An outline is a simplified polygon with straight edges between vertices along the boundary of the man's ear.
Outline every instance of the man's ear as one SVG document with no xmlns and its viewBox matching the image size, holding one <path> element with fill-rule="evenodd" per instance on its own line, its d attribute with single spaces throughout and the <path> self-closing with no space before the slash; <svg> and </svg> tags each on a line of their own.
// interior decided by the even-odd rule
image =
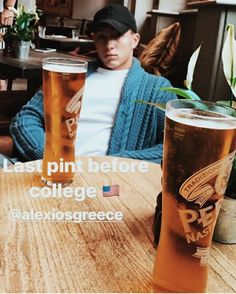
<svg viewBox="0 0 236 294">
<path fill-rule="evenodd" d="M 140 35 L 137 33 L 133 33 L 133 49 L 136 48 L 140 40 Z"/>
</svg>

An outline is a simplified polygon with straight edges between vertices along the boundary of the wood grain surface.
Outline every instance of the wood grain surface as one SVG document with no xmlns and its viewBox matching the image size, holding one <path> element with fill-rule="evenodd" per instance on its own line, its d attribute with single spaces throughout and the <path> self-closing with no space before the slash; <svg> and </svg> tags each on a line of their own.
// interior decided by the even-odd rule
<svg viewBox="0 0 236 294">
<path fill-rule="evenodd" d="M 76 174 L 72 187 L 85 187 L 92 186 L 98 190 L 96 199 L 87 199 L 80 202 L 69 198 L 51 199 L 35 199 L 29 196 L 29 189 L 34 186 L 43 187 L 39 173 L 7 173 L 0 170 L 0 292 L 60 292 L 64 293 L 81 292 L 151 292 L 151 280 L 155 254 L 155 250 L 152 245 L 153 239 L 152 226 L 156 197 L 161 188 L 160 182 L 161 174 L 159 165 L 150 164 L 148 173 L 137 172 L 133 173 L 90 173 L 85 169 L 80 173 Z M 9 212 L 12 208 L 22 211 L 36 211 L 47 212 L 53 209 L 63 211 L 123 211 L 124 219 L 120 222 L 86 222 L 82 223 L 62 222 L 13 221 L 9 219 Z M 208 292 L 236 292 L 236 246 L 214 243 L 211 251 Z M 102 186 L 109 184 L 120 184 L 120 197 L 102 197 Z M 94 158 L 97 162 L 113 160 L 110 158 Z"/>
</svg>

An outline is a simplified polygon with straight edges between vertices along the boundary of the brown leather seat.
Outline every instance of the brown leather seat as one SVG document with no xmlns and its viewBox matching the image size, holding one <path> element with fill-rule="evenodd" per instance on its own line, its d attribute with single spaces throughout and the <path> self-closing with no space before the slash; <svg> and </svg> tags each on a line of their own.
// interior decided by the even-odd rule
<svg viewBox="0 0 236 294">
<path fill-rule="evenodd" d="M 169 78 L 171 74 L 175 71 L 176 64 L 175 63 L 175 59 L 179 43 L 181 30 L 180 23 L 177 22 L 162 30 L 149 42 L 140 55 L 139 58 L 142 66 L 146 71 L 155 75 L 160 75 Z"/>
</svg>

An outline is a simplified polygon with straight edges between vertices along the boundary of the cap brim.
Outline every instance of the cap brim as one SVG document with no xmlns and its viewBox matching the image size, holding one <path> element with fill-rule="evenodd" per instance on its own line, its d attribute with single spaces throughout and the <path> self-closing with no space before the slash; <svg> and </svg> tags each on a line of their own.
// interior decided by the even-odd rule
<svg viewBox="0 0 236 294">
<path fill-rule="evenodd" d="M 130 28 L 128 26 L 117 21 L 112 19 L 104 19 L 106 20 L 102 20 L 98 22 L 94 26 L 93 30 L 96 31 L 97 31 L 102 24 L 106 24 L 110 25 L 116 29 L 119 33 L 123 34 L 129 30 Z"/>
</svg>

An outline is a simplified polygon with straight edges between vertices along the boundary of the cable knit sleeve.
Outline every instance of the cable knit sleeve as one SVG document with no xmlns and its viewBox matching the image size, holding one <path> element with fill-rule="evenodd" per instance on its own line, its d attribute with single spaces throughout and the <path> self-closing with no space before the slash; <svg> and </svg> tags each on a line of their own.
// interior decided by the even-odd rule
<svg viewBox="0 0 236 294">
<path fill-rule="evenodd" d="M 43 97 L 42 91 L 40 89 L 35 95 L 20 111 L 13 119 L 10 126 L 10 132 L 14 142 L 16 148 L 21 158 L 25 160 L 31 160 L 40 159 L 43 157 L 44 143 L 45 138 L 44 125 Z"/>
<path fill-rule="evenodd" d="M 118 153 L 112 155 L 112 156 L 130 158 L 142 160 L 145 160 L 160 164 L 162 159 L 163 153 L 163 146 L 162 144 L 158 144 L 153 147 L 141 150 L 129 151 L 122 151 Z"/>
</svg>

